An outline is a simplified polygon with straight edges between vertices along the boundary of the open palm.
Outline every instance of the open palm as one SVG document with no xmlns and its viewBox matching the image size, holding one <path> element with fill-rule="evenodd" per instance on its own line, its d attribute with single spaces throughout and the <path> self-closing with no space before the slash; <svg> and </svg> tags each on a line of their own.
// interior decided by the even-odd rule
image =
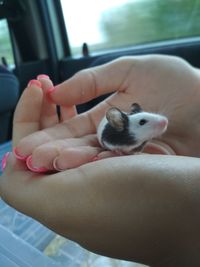
<svg viewBox="0 0 200 267">
<path fill-rule="evenodd" d="M 144 152 L 153 153 L 174 153 L 180 155 L 199 156 L 200 146 L 198 141 L 200 128 L 200 115 L 199 111 L 200 101 L 200 92 L 199 88 L 200 82 L 199 71 L 194 68 L 184 61 L 176 57 L 160 56 L 153 56 L 129 57 L 121 58 L 105 65 L 80 72 L 70 79 L 60 85 L 49 95 L 54 103 L 68 108 L 83 103 L 100 95 L 113 92 L 113 94 L 94 108 L 84 113 L 64 122 L 60 123 L 24 138 L 18 143 L 18 150 L 21 155 L 25 156 L 32 155 L 34 165 L 38 167 L 45 167 L 52 170 L 56 164 L 57 169 L 65 169 L 77 166 L 92 160 L 95 157 L 102 154 L 102 150 L 99 146 L 94 135 L 97 127 L 106 110 L 111 106 L 115 106 L 125 111 L 129 110 L 132 103 L 138 101 L 145 111 L 158 112 L 168 117 L 169 121 L 169 126 L 167 132 L 160 138 L 151 142 Z M 70 155 L 72 155 L 72 161 L 70 161 Z"/>
</svg>

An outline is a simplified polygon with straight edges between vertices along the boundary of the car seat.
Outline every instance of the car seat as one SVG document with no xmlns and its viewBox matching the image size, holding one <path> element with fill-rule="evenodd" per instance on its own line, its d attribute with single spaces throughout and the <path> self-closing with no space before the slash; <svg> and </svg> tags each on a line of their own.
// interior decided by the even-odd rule
<svg viewBox="0 0 200 267">
<path fill-rule="evenodd" d="M 15 75 L 4 67 L 5 66 L 0 66 L 0 144 L 1 144 L 11 139 L 12 127 L 12 118 L 13 112 L 16 106 L 19 96 L 19 83 Z"/>
</svg>

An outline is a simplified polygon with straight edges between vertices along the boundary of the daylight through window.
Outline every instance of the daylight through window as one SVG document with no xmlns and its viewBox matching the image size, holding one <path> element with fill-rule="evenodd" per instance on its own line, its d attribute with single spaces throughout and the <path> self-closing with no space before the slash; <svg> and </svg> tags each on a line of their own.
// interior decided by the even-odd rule
<svg viewBox="0 0 200 267">
<path fill-rule="evenodd" d="M 83 1 L 75 0 L 61 0 L 65 22 L 72 52 L 75 55 L 80 53 L 82 44 L 86 42 L 89 46 L 91 52 L 128 47 L 137 44 L 141 44 L 164 40 L 176 39 L 200 35 L 200 29 L 199 25 L 200 19 L 200 0 L 131 0 L 100 0 L 102 1 L 88 0 Z"/>
<path fill-rule="evenodd" d="M 1 60 L 0 65 L 2 62 L 2 58 L 6 59 L 6 61 L 8 64 L 8 66 L 12 68 L 14 65 L 14 61 L 12 48 L 9 31 L 8 28 L 7 21 L 5 19 L 1 19 L 3 20 L 0 20 L 0 62 Z"/>
</svg>

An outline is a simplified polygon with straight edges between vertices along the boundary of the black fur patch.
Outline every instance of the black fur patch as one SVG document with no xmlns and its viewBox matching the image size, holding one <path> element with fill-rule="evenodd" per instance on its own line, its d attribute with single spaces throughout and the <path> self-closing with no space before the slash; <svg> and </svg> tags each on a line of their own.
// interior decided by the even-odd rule
<svg viewBox="0 0 200 267">
<path fill-rule="evenodd" d="M 104 143 L 104 141 L 112 145 L 132 145 L 136 144 L 136 140 L 134 135 L 130 135 L 129 130 L 128 132 L 129 123 L 128 119 L 124 121 L 124 128 L 122 131 L 118 131 L 109 124 L 107 123 L 102 133 L 102 143 Z"/>
</svg>

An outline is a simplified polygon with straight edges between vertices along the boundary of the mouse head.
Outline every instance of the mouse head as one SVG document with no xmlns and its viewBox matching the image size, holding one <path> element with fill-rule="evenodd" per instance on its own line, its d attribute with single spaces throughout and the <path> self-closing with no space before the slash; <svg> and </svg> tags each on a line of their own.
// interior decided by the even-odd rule
<svg viewBox="0 0 200 267">
<path fill-rule="evenodd" d="M 135 103 L 133 105 L 132 103 L 131 111 L 129 115 L 129 133 L 135 135 L 138 142 L 142 143 L 143 142 L 159 136 L 165 132 L 167 128 L 168 123 L 168 119 L 166 117 L 159 114 L 152 113 L 143 111 L 139 104 Z"/>
<path fill-rule="evenodd" d="M 115 107 L 110 108 L 106 113 L 106 117 L 109 124 L 117 131 L 123 131 L 123 130 L 128 128 L 129 120 L 129 115 L 132 115 L 143 111 L 139 104 L 135 103 L 134 102 L 131 106 L 131 110 L 128 114 L 123 112 L 119 109 Z"/>
<path fill-rule="evenodd" d="M 167 128 L 168 122 L 167 118 L 161 115 L 152 113 L 146 112 L 143 111 L 139 104 L 135 103 L 131 105 L 131 110 L 128 114 L 123 112 L 119 109 L 115 107 L 110 108 L 106 113 L 106 117 L 108 122 L 116 131 L 120 132 L 124 131 L 128 131 L 130 135 L 134 136 L 137 142 L 138 143 L 142 143 L 160 135 L 165 132 L 166 128 Z"/>
</svg>

